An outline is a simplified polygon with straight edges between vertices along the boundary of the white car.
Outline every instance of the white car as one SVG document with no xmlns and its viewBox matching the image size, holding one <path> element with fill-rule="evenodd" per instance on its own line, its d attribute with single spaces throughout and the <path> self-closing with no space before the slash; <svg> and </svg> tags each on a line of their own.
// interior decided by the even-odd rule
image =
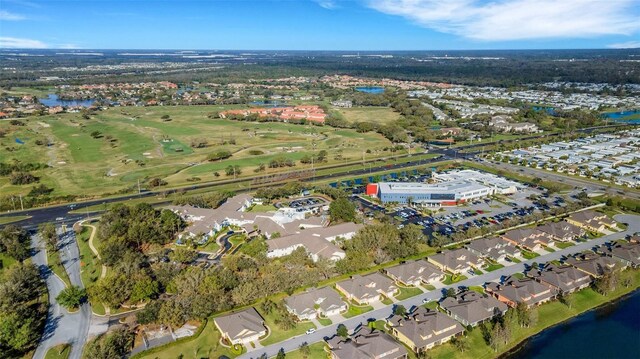
<svg viewBox="0 0 640 359">
<path fill-rule="evenodd" d="M 307 330 L 306 333 L 308 335 L 312 334 L 316 332 L 316 330 L 317 329 L 311 328 Z"/>
<path fill-rule="evenodd" d="M 424 298 L 422 301 L 423 305 L 424 304 L 431 302 L 431 299 L 429 298 Z"/>
</svg>

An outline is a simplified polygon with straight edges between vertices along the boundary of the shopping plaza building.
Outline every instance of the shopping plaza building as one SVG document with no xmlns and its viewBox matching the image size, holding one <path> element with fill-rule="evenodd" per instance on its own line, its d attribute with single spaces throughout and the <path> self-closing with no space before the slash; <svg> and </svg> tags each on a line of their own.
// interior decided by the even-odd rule
<svg viewBox="0 0 640 359">
<path fill-rule="evenodd" d="M 412 204 L 427 207 L 453 206 L 476 199 L 498 194 L 511 194 L 517 192 L 521 184 L 487 173 L 471 170 L 461 170 L 438 174 L 433 174 L 432 179 L 435 183 L 406 182 L 383 182 L 368 186 L 367 194 L 376 195 L 384 203 Z"/>
</svg>

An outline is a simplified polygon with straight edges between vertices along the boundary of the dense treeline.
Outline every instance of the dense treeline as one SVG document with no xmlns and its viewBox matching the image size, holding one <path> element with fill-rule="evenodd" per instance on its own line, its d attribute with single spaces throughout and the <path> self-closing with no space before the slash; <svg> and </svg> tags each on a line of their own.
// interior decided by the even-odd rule
<svg viewBox="0 0 640 359">
<path fill-rule="evenodd" d="M 66 83 L 81 84 L 88 78 L 93 82 L 107 83 L 136 81 L 215 82 L 224 84 L 255 79 L 297 76 L 316 76 L 335 73 L 361 76 L 447 82 L 472 85 L 512 86 L 527 83 L 538 83 L 550 81 L 568 81 L 619 84 L 640 83 L 640 73 L 635 62 L 626 61 L 639 53 L 637 49 L 611 50 L 515 50 L 395 52 L 392 58 L 358 57 L 341 58 L 342 53 L 294 52 L 286 56 L 255 58 L 250 65 L 229 60 L 224 69 L 189 71 L 174 73 L 151 73 L 143 71 L 133 73 L 128 69 L 110 70 L 108 75 L 101 73 L 100 78 L 84 72 L 72 77 L 69 72 L 51 70 L 57 67 L 99 65 L 113 65 L 131 61 L 155 63 L 160 60 L 147 57 L 118 56 L 115 52 L 105 51 L 105 56 L 82 57 L 78 56 L 56 56 L 45 50 L 39 51 L 43 56 L 21 58 L 19 63 L 10 57 L 0 57 L 0 60 L 19 70 L 0 74 L 0 86 L 34 85 L 43 74 L 35 71 L 47 70 L 46 75 L 67 78 Z M 188 62 L 192 60 L 175 57 L 171 61 Z M 198 68 L 207 65 L 206 60 L 199 59 Z M 219 63 L 220 59 L 210 60 Z M 415 61 L 423 59 L 430 61 Z M 570 61 L 577 59 L 584 61 Z"/>
<path fill-rule="evenodd" d="M 369 268 L 370 266 L 380 264 L 392 260 L 409 256 L 419 252 L 419 244 L 426 244 L 427 240 L 420 227 L 412 224 L 404 227 L 400 230 L 395 226 L 391 224 L 377 224 L 363 227 L 352 239 L 343 243 L 343 246 L 346 252 L 346 257 L 336 263 L 336 270 L 342 273 L 349 273 Z"/>
<path fill-rule="evenodd" d="M 35 348 L 38 342 L 46 319 L 47 305 L 43 300 L 46 289 L 44 282 L 39 275 L 38 269 L 34 265 L 23 263 L 30 255 L 30 237 L 24 229 L 13 225 L 7 225 L 0 232 L 0 253 L 17 261 L 6 269 L 7 263 L 0 262 L 0 312 L 0 358 L 16 358 L 21 357 L 27 352 Z"/>
<path fill-rule="evenodd" d="M 146 203 L 141 203 L 134 206 L 129 206 L 118 204 L 102 215 L 97 236 L 101 243 L 101 251 L 103 259 L 106 265 L 113 265 L 119 262 L 127 253 L 142 249 L 145 246 L 166 244 L 173 240 L 174 236 L 184 228 L 184 223 L 181 218 L 169 210 L 159 210 Z"/>
</svg>

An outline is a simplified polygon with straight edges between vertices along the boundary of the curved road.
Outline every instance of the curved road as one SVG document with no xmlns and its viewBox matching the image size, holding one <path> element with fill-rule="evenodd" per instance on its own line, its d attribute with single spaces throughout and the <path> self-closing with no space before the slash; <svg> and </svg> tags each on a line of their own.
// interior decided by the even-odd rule
<svg viewBox="0 0 640 359">
<path fill-rule="evenodd" d="M 619 222 L 625 223 L 629 226 L 625 231 L 601 237 L 560 250 L 543 255 L 536 258 L 473 277 L 443 288 L 425 293 L 364 314 L 360 316 L 333 323 L 328 326 L 320 328 L 313 334 L 296 336 L 285 341 L 257 349 L 252 350 L 245 354 L 238 357 L 240 359 L 258 358 L 265 353 L 270 358 L 276 356 L 281 347 L 286 352 L 297 350 L 304 341 L 309 344 L 321 341 L 325 338 L 335 335 L 338 324 L 343 324 L 351 330 L 361 325 L 365 325 L 369 319 L 382 319 L 391 315 L 393 305 L 402 305 L 406 308 L 422 305 L 423 297 L 436 301 L 440 299 L 447 288 L 456 288 L 460 286 L 480 286 L 487 282 L 498 280 L 505 276 L 524 271 L 534 262 L 538 263 L 561 259 L 567 256 L 584 251 L 613 240 L 622 238 L 640 231 L 640 215 L 618 215 L 613 218 Z"/>
<path fill-rule="evenodd" d="M 43 359 L 50 348 L 60 344 L 70 343 L 72 348 L 69 359 L 80 359 L 85 342 L 86 344 L 91 318 L 91 309 L 88 303 L 84 303 L 77 312 L 70 313 L 59 305 L 55 299 L 60 292 L 66 288 L 65 283 L 57 276 L 52 273 L 48 266 L 45 245 L 41 238 L 37 234 L 32 237 L 32 246 L 35 252 L 32 258 L 33 262 L 39 269 L 42 276 L 45 280 L 49 294 L 49 308 L 43 335 L 33 357 L 35 359 Z M 58 245 L 62 263 L 69 276 L 72 285 L 83 287 L 80 277 L 80 268 L 79 253 L 73 230 L 61 235 Z"/>
</svg>

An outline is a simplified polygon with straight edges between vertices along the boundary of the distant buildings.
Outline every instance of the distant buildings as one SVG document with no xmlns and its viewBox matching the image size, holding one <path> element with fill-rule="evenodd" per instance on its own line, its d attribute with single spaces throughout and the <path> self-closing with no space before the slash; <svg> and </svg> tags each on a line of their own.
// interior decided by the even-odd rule
<svg viewBox="0 0 640 359">
<path fill-rule="evenodd" d="M 254 115 L 260 118 L 275 118 L 285 122 L 306 120 L 307 121 L 319 124 L 324 124 L 326 115 L 323 109 L 316 105 L 297 105 L 299 106 L 287 107 L 257 108 L 253 108 L 223 111 L 218 115 L 222 118 L 227 118 L 235 116 L 239 116 L 243 118 Z"/>
<path fill-rule="evenodd" d="M 537 125 L 532 123 L 526 122 L 521 122 L 517 123 L 511 122 L 512 118 L 509 116 L 500 115 L 496 116 L 493 116 L 489 122 L 489 126 L 501 132 L 529 133 L 535 132 L 539 131 Z"/>
<path fill-rule="evenodd" d="M 343 108 L 351 108 L 353 104 L 352 105 L 352 101 L 348 100 L 339 100 L 335 101 L 332 101 L 331 104 L 333 106 Z"/>
</svg>

